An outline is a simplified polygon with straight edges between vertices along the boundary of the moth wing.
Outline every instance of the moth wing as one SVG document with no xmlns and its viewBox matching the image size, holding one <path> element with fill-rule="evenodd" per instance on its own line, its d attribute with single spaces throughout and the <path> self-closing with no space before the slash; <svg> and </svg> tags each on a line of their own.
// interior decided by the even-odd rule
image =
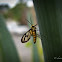
<svg viewBox="0 0 62 62">
<path fill-rule="evenodd" d="M 30 30 L 24 34 L 21 39 L 21 42 L 24 43 L 28 41 L 29 41 L 30 37 L 31 37 Z"/>
</svg>

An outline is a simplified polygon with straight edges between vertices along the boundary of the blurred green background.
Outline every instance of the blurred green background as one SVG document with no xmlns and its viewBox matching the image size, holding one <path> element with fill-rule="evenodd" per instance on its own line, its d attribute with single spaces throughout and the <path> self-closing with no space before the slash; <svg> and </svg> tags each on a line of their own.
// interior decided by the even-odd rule
<svg viewBox="0 0 62 62">
<path fill-rule="evenodd" d="M 11 1 L 5 0 L 6 1 L 2 0 L 3 1 L 0 0 L 0 62 L 44 62 L 43 51 L 42 46 L 41 39 L 37 37 L 36 44 L 33 43 L 33 39 L 31 36 L 31 38 L 28 42 L 23 44 L 22 42 L 21 44 L 21 38 L 25 32 L 27 32 L 31 27 L 30 23 L 29 23 L 30 21 L 33 25 L 37 24 L 37 21 L 35 11 L 33 6 L 33 2 L 30 0 L 9 0 Z M 39 28 L 37 25 L 38 32 L 37 32 L 39 35 Z"/>
</svg>

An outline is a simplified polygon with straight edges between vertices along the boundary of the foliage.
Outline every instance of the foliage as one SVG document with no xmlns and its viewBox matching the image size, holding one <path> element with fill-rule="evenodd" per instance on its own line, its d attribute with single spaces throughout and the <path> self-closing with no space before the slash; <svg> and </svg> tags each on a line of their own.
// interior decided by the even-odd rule
<svg viewBox="0 0 62 62">
<path fill-rule="evenodd" d="M 9 33 L 4 22 L 5 20 L 1 14 L 0 15 L 0 62 L 20 62 L 16 49 L 13 41 L 10 34 Z"/>
<path fill-rule="evenodd" d="M 11 18 L 14 19 L 18 21 L 21 20 L 21 17 L 24 11 L 26 11 L 26 7 L 27 8 L 25 3 L 23 4 L 24 3 L 20 3 L 18 4 L 13 8 L 11 10 L 10 8 L 7 14 L 5 14 L 6 19 L 7 18 Z"/>
<path fill-rule="evenodd" d="M 42 44 L 44 55 L 45 62 L 62 62 L 62 58 L 61 60 L 62 56 L 62 5 L 61 0 L 60 1 L 58 0 L 33 0 L 36 13 L 37 17 L 40 30 L 40 34 L 42 39 Z"/>
<path fill-rule="evenodd" d="M 33 37 L 31 37 L 31 40 L 26 44 L 27 47 L 32 47 L 32 58 L 33 60 L 32 60 L 33 62 L 44 62 L 44 59 L 43 59 L 43 51 L 40 43 L 40 39 L 39 38 L 36 38 L 36 43 L 34 44 L 34 42 L 33 42 Z M 32 14 L 30 12 L 27 13 L 27 20 L 29 20 L 27 21 L 28 22 L 28 25 L 30 27 L 31 25 L 29 24 L 29 22 L 31 22 L 32 24 L 34 24 L 33 19 L 32 19 Z M 28 21 L 30 21 L 28 22 Z M 40 53 L 41 52 L 41 53 Z M 41 55 L 40 55 L 41 54 Z"/>
</svg>

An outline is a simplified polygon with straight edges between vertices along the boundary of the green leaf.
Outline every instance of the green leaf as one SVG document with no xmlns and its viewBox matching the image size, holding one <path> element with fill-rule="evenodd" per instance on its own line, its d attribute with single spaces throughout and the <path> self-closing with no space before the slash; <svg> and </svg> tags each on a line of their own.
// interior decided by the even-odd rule
<svg viewBox="0 0 62 62">
<path fill-rule="evenodd" d="M 37 17 L 40 30 L 40 34 L 42 39 L 42 44 L 44 55 L 45 62 L 62 62 L 61 60 L 62 60 L 62 59 L 58 59 L 57 60 L 58 57 L 62 58 L 62 3 L 61 2 L 62 0 L 33 0 L 36 13 Z M 54 58 L 56 57 L 56 58 L 55 60 Z"/>
<path fill-rule="evenodd" d="M 5 24 L 5 20 L 1 14 L 0 15 L 0 62 L 20 62 L 17 51 L 11 36 L 8 31 Z"/>
<path fill-rule="evenodd" d="M 34 44 L 34 42 L 33 42 L 33 37 L 31 37 L 31 42 L 32 42 L 32 59 L 33 59 L 33 62 L 40 62 L 39 53 L 38 53 L 37 45 L 36 44 Z M 32 14 L 29 11 L 27 15 L 27 20 L 28 20 L 27 22 L 28 22 L 29 27 L 31 28 L 30 26 L 32 25 L 29 24 L 30 21 L 32 24 L 34 24 L 32 19 Z M 28 21 L 29 21 L 29 22 Z"/>
</svg>

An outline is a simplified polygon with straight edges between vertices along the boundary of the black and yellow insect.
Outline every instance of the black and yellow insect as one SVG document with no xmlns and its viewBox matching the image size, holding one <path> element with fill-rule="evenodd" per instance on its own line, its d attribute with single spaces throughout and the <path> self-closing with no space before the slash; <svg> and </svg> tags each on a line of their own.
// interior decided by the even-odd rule
<svg viewBox="0 0 62 62">
<path fill-rule="evenodd" d="M 31 25 L 31 29 L 29 30 L 22 36 L 21 41 L 23 43 L 28 42 L 32 35 L 33 36 L 33 40 L 35 44 L 36 42 L 36 38 L 40 36 L 36 33 L 36 28 L 37 24 L 35 25 L 34 25 L 30 22 L 27 20 Z"/>
<path fill-rule="evenodd" d="M 37 23 L 36 25 L 32 25 L 30 30 L 28 31 L 22 36 L 21 41 L 23 43 L 27 42 L 27 40 L 28 42 L 31 37 L 32 36 L 33 36 L 33 40 L 35 44 L 36 42 L 36 38 L 37 36 L 36 31 L 36 27 Z"/>
</svg>

